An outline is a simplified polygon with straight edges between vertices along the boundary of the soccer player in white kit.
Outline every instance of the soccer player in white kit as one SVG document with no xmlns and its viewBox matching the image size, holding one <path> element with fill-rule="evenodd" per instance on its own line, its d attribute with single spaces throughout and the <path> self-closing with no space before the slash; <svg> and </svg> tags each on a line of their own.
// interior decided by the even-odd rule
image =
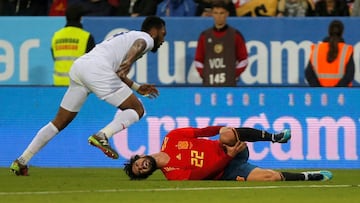
<svg viewBox="0 0 360 203">
<path fill-rule="evenodd" d="M 97 133 L 88 138 L 89 143 L 97 147 L 101 150 L 109 157 L 115 159 L 119 157 L 118 153 L 109 145 L 108 139 L 118 132 L 128 127 L 142 117 L 144 113 L 144 108 L 142 104 L 135 95 L 131 89 L 142 95 L 152 98 L 158 97 L 159 92 L 153 85 L 147 84 L 138 84 L 127 77 L 133 63 L 143 55 L 149 51 L 156 52 L 164 41 L 166 33 L 165 21 L 157 16 L 148 16 L 142 23 L 141 31 L 131 31 L 118 33 L 98 44 L 88 53 L 77 59 L 74 63 L 69 73 L 71 81 L 69 86 L 62 100 L 58 111 L 54 119 L 46 125 L 41 128 L 23 153 L 10 165 L 10 170 L 17 175 L 28 176 L 28 169 L 27 164 L 33 156 L 41 150 L 49 141 L 69 124 L 75 117 L 90 93 L 94 93 L 99 98 L 116 107 L 121 110 L 114 118 L 111 122 Z"/>
</svg>

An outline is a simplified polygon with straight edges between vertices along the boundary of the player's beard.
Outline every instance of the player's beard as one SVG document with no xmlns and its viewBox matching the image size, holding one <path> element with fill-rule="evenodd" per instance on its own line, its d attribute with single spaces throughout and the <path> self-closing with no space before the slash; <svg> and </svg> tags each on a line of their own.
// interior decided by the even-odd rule
<svg viewBox="0 0 360 203">
<path fill-rule="evenodd" d="M 151 52 L 155 52 L 153 53 L 157 52 L 158 48 L 160 47 L 159 42 L 159 38 L 158 35 L 155 39 L 154 37 L 154 46 L 151 50 Z"/>
<path fill-rule="evenodd" d="M 157 167 L 156 160 L 151 156 L 148 156 L 148 155 L 144 157 L 150 161 L 150 162 L 149 166 L 150 164 L 149 174 L 152 174 L 156 169 L 157 171 Z"/>
</svg>

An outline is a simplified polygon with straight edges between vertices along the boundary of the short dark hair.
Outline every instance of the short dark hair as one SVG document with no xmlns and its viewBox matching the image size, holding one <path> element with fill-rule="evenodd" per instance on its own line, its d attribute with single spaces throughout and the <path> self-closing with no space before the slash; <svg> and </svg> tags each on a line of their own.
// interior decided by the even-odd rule
<svg viewBox="0 0 360 203">
<path fill-rule="evenodd" d="M 66 14 L 66 19 L 67 21 L 71 21 L 80 22 L 82 16 L 85 14 L 84 9 L 82 6 L 82 5 L 74 3 L 74 4 L 69 5 L 66 9 L 65 16 Z"/>
<path fill-rule="evenodd" d="M 163 27 L 164 25 L 165 27 L 165 21 L 159 17 L 157 16 L 149 16 L 147 17 L 146 17 L 142 24 L 141 29 L 141 31 L 147 32 L 151 30 L 150 29 L 155 27 L 155 28 L 159 29 Z"/>
<path fill-rule="evenodd" d="M 152 173 L 136 175 L 132 170 L 132 167 L 136 160 L 139 160 L 137 159 L 142 158 L 138 155 L 134 155 L 136 156 L 132 156 L 128 162 L 124 164 L 124 169 L 125 173 L 129 176 L 130 180 L 140 180 L 147 179 Z"/>
<path fill-rule="evenodd" d="M 222 8 L 228 11 L 230 11 L 229 4 L 230 3 L 223 0 L 214 0 L 211 5 L 211 8 Z"/>
</svg>

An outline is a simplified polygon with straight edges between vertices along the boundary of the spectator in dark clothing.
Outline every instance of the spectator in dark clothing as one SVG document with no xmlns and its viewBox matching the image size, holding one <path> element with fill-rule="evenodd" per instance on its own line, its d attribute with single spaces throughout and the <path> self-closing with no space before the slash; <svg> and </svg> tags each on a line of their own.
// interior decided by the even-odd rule
<svg viewBox="0 0 360 203">
<path fill-rule="evenodd" d="M 116 16 L 130 16 L 129 11 L 130 4 L 130 0 L 118 0 L 119 2 L 119 3 L 117 6 L 113 6 L 113 11 L 114 9 L 113 15 Z"/>
<path fill-rule="evenodd" d="M 195 14 L 197 16 L 212 16 L 211 11 L 212 6 L 215 1 L 220 1 L 218 0 L 193 0 L 197 5 L 197 6 Z M 236 11 L 235 6 L 231 0 L 224 0 L 224 1 L 228 6 L 227 10 L 229 11 L 229 16 L 236 16 Z"/>
<path fill-rule="evenodd" d="M 156 16 L 195 16 L 196 5 L 194 1 L 192 0 L 165 0 L 158 4 Z"/>
<path fill-rule="evenodd" d="M 132 16 L 130 17 L 145 16 L 156 15 L 157 7 L 158 4 L 164 0 L 120 0 L 116 10 L 117 10 L 114 15 L 119 16 Z"/>
<path fill-rule="evenodd" d="M 84 9 L 85 13 L 84 15 L 87 16 L 111 16 L 112 12 L 112 7 L 108 2 L 107 0 L 82 0 L 81 3 L 81 4 Z"/>
<path fill-rule="evenodd" d="M 130 16 L 134 17 L 141 16 L 146 16 L 155 15 L 157 10 L 157 4 L 163 1 L 164 0 L 130 0 L 130 5 L 129 10 Z"/>
<path fill-rule="evenodd" d="M 318 16 L 348 16 L 350 15 L 349 10 L 349 8 L 345 0 L 321 0 L 315 3 L 315 15 Z"/>
<path fill-rule="evenodd" d="M 48 16 L 48 13 L 51 2 L 48 1 L 50 0 L 38 0 L 34 1 L 28 0 L 2 0 L 1 2 L 3 9 L 2 7 L 1 15 L 10 16 Z"/>
</svg>

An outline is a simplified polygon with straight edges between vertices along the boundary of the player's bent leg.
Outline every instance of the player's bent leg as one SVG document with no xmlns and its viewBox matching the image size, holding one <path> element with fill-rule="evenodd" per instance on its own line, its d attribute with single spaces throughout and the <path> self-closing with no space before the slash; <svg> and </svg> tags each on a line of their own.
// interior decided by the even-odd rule
<svg viewBox="0 0 360 203">
<path fill-rule="evenodd" d="M 287 143 L 291 138 L 291 132 L 288 128 L 279 133 L 271 133 L 264 130 L 260 130 L 253 128 L 245 127 L 241 127 L 239 128 L 231 128 L 234 130 L 233 134 L 236 134 L 235 138 L 238 138 L 238 140 L 250 142 L 265 141 L 270 141 L 274 143 Z M 228 132 L 224 131 L 224 134 Z"/>
<path fill-rule="evenodd" d="M 101 130 L 99 131 L 104 133 L 107 138 L 109 138 L 113 136 L 113 135 L 130 126 L 134 123 L 138 121 L 144 114 L 144 109 L 142 104 L 134 94 L 130 94 L 126 99 L 122 101 L 122 102 L 118 107 L 119 110 L 117 111 L 113 120 L 106 126 Z"/>
<path fill-rule="evenodd" d="M 221 127 L 219 131 L 219 139 L 220 143 L 225 144 L 230 146 L 234 146 L 237 141 L 239 141 L 238 137 L 235 130 L 232 129 L 234 128 L 226 127 Z"/>
<path fill-rule="evenodd" d="M 52 122 L 59 131 L 63 130 L 76 116 L 79 111 L 86 100 L 89 94 L 89 90 L 85 87 L 71 80 L 70 86 L 68 88 L 63 97 L 61 102 L 60 107 L 55 118 L 54 118 Z"/>
<path fill-rule="evenodd" d="M 132 109 L 127 109 L 123 111 L 121 109 L 117 112 L 113 120 L 106 126 L 102 129 L 95 135 L 93 135 L 88 138 L 88 142 L 92 145 L 98 148 L 105 153 L 105 155 L 111 158 L 116 159 L 119 157 L 118 154 L 115 149 L 111 148 L 110 144 L 108 140 L 110 138 L 115 134 L 131 125 L 133 123 L 139 120 L 139 117 L 137 113 Z"/>
<path fill-rule="evenodd" d="M 122 110 L 128 109 L 132 109 L 135 110 L 139 117 L 139 119 L 144 115 L 145 111 L 143 106 L 139 99 L 133 94 L 131 94 L 124 102 L 120 104 L 118 108 Z"/>
<path fill-rule="evenodd" d="M 52 121 L 52 122 L 56 128 L 60 131 L 64 129 L 67 125 L 71 123 L 72 121 L 76 116 L 78 112 L 72 112 L 60 106 L 56 116 Z"/>
<path fill-rule="evenodd" d="M 107 96 L 105 100 L 106 101 L 111 104 L 114 105 L 120 102 L 123 102 L 117 107 L 120 109 L 116 114 L 113 120 L 96 134 L 89 137 L 88 142 L 92 145 L 98 148 L 107 156 L 114 159 L 118 159 L 119 156 L 115 149 L 112 148 L 108 140 L 110 138 L 116 133 L 128 127 L 139 120 L 139 119 L 144 113 L 143 107 L 141 103 L 134 94 L 131 94 L 127 97 L 123 95 L 121 91 L 116 92 Z"/>
<path fill-rule="evenodd" d="M 274 170 L 258 168 L 256 168 L 250 172 L 247 178 L 247 181 L 281 181 L 282 179 L 282 178 L 279 172 L 274 171 Z"/>
</svg>

